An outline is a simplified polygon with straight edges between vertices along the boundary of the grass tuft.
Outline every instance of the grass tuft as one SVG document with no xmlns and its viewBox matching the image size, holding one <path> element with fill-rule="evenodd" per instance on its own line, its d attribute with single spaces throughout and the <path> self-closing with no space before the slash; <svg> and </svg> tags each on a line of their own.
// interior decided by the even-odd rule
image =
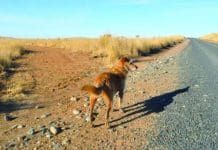
<svg viewBox="0 0 218 150">
<path fill-rule="evenodd" d="M 0 72 L 1 72 L 8 68 L 12 65 L 13 60 L 22 55 L 24 51 L 24 49 L 21 42 L 17 41 L 18 40 L 4 39 L 0 39 Z"/>
<path fill-rule="evenodd" d="M 201 37 L 200 39 L 205 40 L 211 42 L 213 42 L 218 43 L 218 33 L 212 33 Z"/>
</svg>

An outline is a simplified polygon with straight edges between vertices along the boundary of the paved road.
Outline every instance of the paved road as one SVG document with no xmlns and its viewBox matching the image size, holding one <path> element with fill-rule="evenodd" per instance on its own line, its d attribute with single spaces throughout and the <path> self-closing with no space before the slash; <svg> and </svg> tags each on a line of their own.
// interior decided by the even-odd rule
<svg viewBox="0 0 218 150">
<path fill-rule="evenodd" d="M 189 39 L 191 40 L 189 45 L 176 60 L 180 63 L 180 87 L 177 88 L 179 89 L 169 93 L 165 94 L 171 98 L 172 103 L 166 107 L 164 111 L 160 115 L 160 120 L 158 121 L 157 136 L 151 136 L 149 144 L 144 148 L 153 149 L 192 149 L 201 150 L 218 149 L 218 45 L 206 42 L 196 39 Z"/>
</svg>

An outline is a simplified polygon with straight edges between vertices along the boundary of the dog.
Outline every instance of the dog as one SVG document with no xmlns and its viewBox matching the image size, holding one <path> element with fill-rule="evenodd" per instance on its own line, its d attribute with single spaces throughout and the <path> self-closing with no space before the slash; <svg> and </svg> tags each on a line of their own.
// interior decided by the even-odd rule
<svg viewBox="0 0 218 150">
<path fill-rule="evenodd" d="M 118 103 L 118 108 L 122 113 L 123 111 L 121 108 L 121 102 L 123 101 L 123 97 L 125 85 L 125 81 L 128 73 L 133 68 L 136 70 L 138 67 L 134 64 L 134 60 L 126 57 L 122 57 L 117 63 L 116 65 L 115 65 L 107 71 L 102 73 L 98 75 L 94 81 L 94 85 L 84 85 L 81 90 L 88 92 L 89 96 L 90 104 L 90 120 L 92 128 L 93 126 L 93 120 L 94 122 L 93 113 L 93 109 L 98 97 L 101 95 L 107 107 L 106 118 L 106 119 L 105 123 L 106 127 L 110 128 L 109 123 L 109 116 L 113 103 L 113 99 L 114 95 L 118 93 L 119 98 Z"/>
</svg>

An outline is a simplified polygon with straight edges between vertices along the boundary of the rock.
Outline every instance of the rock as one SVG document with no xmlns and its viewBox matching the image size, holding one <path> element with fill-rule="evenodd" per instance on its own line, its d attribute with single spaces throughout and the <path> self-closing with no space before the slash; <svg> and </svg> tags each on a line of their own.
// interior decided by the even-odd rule
<svg viewBox="0 0 218 150">
<path fill-rule="evenodd" d="M 4 120 L 7 121 L 11 121 L 17 118 L 17 117 L 6 114 L 4 116 Z"/>
<path fill-rule="evenodd" d="M 194 85 L 195 88 L 199 88 L 199 85 L 197 84 Z"/>
<path fill-rule="evenodd" d="M 27 133 L 27 134 L 32 135 L 36 134 L 35 133 L 35 129 L 34 128 L 30 128 Z"/>
<path fill-rule="evenodd" d="M 18 125 L 14 125 L 10 128 L 13 129 L 14 129 L 18 127 Z"/>
<path fill-rule="evenodd" d="M 83 118 L 79 115 L 78 114 L 75 118 L 79 119 Z"/>
<path fill-rule="evenodd" d="M 25 127 L 25 125 L 18 125 L 17 128 L 20 129 Z"/>
<path fill-rule="evenodd" d="M 25 135 L 17 137 L 17 139 L 20 143 L 22 141 L 27 137 Z"/>
<path fill-rule="evenodd" d="M 45 114 L 44 114 L 40 117 L 41 119 L 46 118 L 51 115 L 51 113 L 47 113 Z"/>
<path fill-rule="evenodd" d="M 73 112 L 74 115 L 76 115 L 80 114 L 80 111 L 76 109 L 74 109 Z"/>
<path fill-rule="evenodd" d="M 62 142 L 62 145 L 66 145 L 70 144 L 71 141 L 69 139 L 65 138 Z"/>
<path fill-rule="evenodd" d="M 52 136 L 50 132 L 47 132 L 46 135 L 46 137 L 50 139 Z"/>
<path fill-rule="evenodd" d="M 35 109 L 39 109 L 44 107 L 42 106 L 36 105 L 35 108 Z"/>
<path fill-rule="evenodd" d="M 55 135 L 61 132 L 61 128 L 53 126 L 51 126 L 49 130 L 50 130 L 51 133 Z"/>
<path fill-rule="evenodd" d="M 85 102 L 84 107 L 88 107 L 88 105 L 90 104 L 86 103 Z"/>
<path fill-rule="evenodd" d="M 74 102 L 79 100 L 79 98 L 78 98 L 74 96 L 69 99 Z"/>
<path fill-rule="evenodd" d="M 85 119 L 86 122 L 90 122 L 91 120 L 89 116 L 86 116 Z"/>
</svg>

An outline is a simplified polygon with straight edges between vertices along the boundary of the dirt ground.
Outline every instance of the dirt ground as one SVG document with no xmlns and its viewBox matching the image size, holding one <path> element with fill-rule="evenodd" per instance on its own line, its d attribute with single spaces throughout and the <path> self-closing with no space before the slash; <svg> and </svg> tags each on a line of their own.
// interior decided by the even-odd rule
<svg viewBox="0 0 218 150">
<path fill-rule="evenodd" d="M 155 126 L 156 108 L 151 102 L 156 97 L 175 88 L 178 80 L 178 67 L 175 58 L 189 42 L 186 41 L 181 44 L 157 54 L 150 56 L 137 58 L 139 70 L 130 73 L 127 79 L 126 91 L 124 97 L 123 107 L 125 108 L 125 113 L 115 112 L 111 112 L 111 129 L 107 129 L 104 125 L 105 108 L 103 103 L 100 99 L 96 108 L 95 128 L 90 128 L 90 124 L 85 120 L 88 113 L 88 106 L 87 95 L 80 90 L 84 84 L 91 83 L 95 76 L 106 68 L 102 58 L 93 58 L 90 53 L 82 52 L 77 52 L 68 50 L 31 46 L 27 47 L 29 53 L 17 60 L 18 66 L 7 82 L 8 85 L 14 83 L 18 80 L 22 80 L 33 83 L 31 88 L 27 94 L 28 95 L 24 100 L 8 103 L 0 103 L 0 108 L 6 107 L 10 109 L 0 109 L 0 149 L 94 149 L 142 149 L 147 141 L 144 135 L 151 130 L 155 130 Z M 56 135 L 51 134 L 48 130 L 51 126 L 55 126 L 61 129 L 61 132 Z M 4 118 L 5 113 L 18 117 L 11 121 L 5 121 Z M 35 133 L 28 133 L 33 129 Z M 76 110 L 79 114 L 75 115 Z M 116 97 L 115 99 L 115 106 L 116 108 Z"/>
</svg>

